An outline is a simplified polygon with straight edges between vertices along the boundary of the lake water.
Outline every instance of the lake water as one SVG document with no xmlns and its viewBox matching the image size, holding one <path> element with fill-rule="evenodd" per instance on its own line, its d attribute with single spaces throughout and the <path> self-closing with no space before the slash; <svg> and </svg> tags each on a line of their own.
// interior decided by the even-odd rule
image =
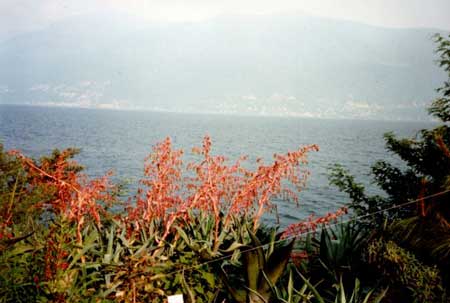
<svg viewBox="0 0 450 303">
<path fill-rule="evenodd" d="M 175 148 L 182 148 L 187 155 L 185 161 L 191 160 L 190 151 L 193 146 L 200 146 L 204 135 L 209 134 L 213 141 L 213 153 L 223 155 L 232 160 L 236 159 L 241 155 L 249 155 L 249 163 L 261 156 L 267 164 L 274 153 L 284 153 L 303 145 L 315 143 L 319 145 L 321 151 L 310 154 L 308 167 L 311 173 L 307 187 L 300 195 L 300 208 L 285 201 L 277 201 L 282 226 L 306 217 L 311 213 L 322 214 L 331 211 L 348 202 L 348 198 L 328 183 L 328 167 L 334 163 L 339 163 L 345 166 L 362 182 L 368 186 L 369 191 L 377 192 L 369 177 L 370 167 L 376 160 L 385 159 L 396 163 L 401 161 L 385 150 L 383 136 L 384 132 L 393 131 L 400 137 L 409 137 L 415 135 L 419 129 L 434 127 L 432 123 L 416 122 L 332 120 L 300 118 L 252 117 L 217 115 L 204 115 L 148 112 L 36 107 L 2 105 L 0 109 L 0 141 L 4 144 L 6 149 L 18 149 L 29 156 L 36 157 L 50 153 L 53 148 L 79 147 L 82 151 L 77 160 L 86 167 L 86 172 L 91 176 L 100 176 L 110 169 L 114 169 L 116 181 L 126 179 L 135 184 L 142 175 L 143 161 L 153 145 L 168 136 L 172 138 Z M 129 185 L 130 195 L 134 192 L 135 186 Z"/>
</svg>

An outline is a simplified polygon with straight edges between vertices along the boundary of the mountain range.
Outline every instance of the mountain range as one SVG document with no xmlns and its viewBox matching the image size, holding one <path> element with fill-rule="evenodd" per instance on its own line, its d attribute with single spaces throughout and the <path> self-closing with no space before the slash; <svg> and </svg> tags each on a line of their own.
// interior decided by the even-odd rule
<svg viewBox="0 0 450 303">
<path fill-rule="evenodd" d="M 183 112 L 191 112 L 370 119 L 420 120 L 428 118 L 425 108 L 436 95 L 435 89 L 443 83 L 445 75 L 435 63 L 437 58 L 434 51 L 433 34 L 446 32 L 438 29 L 400 29 L 377 27 L 354 22 L 314 17 L 298 13 L 271 15 L 228 15 L 201 22 L 167 23 L 148 23 L 123 15 L 91 15 L 77 16 L 42 29 L 17 35 L 11 38 L 0 40 L 0 104 L 25 104 L 127 109 L 144 109 Z"/>
</svg>

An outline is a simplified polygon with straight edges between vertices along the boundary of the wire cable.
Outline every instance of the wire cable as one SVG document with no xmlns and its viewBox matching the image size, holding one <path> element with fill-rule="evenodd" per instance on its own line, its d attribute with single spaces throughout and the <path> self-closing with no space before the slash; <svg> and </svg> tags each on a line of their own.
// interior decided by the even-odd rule
<svg viewBox="0 0 450 303">
<path fill-rule="evenodd" d="M 294 235 L 289 236 L 275 241 L 246 249 L 239 252 L 243 253 L 250 252 L 258 249 L 267 247 L 267 246 L 291 240 L 327 229 L 336 226 L 340 224 L 345 224 L 354 221 L 360 221 L 365 218 L 371 217 L 378 214 L 395 209 L 401 208 L 415 203 L 436 197 L 443 195 L 450 192 L 450 189 L 436 193 L 423 197 L 400 204 L 395 205 L 381 210 L 376 211 L 363 215 L 353 217 L 349 219 L 333 223 L 327 224 L 323 227 L 312 230 Z M 167 276 L 172 275 L 186 271 L 192 270 L 209 264 L 228 259 L 232 257 L 232 254 L 210 260 L 194 265 L 182 268 L 182 269 L 171 271 L 163 275 Z"/>
</svg>

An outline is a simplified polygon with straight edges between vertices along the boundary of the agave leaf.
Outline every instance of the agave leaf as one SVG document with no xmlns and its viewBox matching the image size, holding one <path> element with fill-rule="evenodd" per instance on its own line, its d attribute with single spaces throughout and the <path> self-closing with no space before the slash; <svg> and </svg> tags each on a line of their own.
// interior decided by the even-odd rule
<svg viewBox="0 0 450 303">
<path fill-rule="evenodd" d="M 259 240 L 253 232 L 252 232 L 249 227 L 248 232 L 249 234 L 253 243 L 252 251 L 256 251 L 258 263 L 260 269 L 263 269 L 265 264 L 265 258 L 264 253 L 263 246 Z"/>
<path fill-rule="evenodd" d="M 270 298 L 273 293 L 278 293 L 276 286 L 272 283 L 267 275 L 263 270 L 261 273 L 262 274 L 262 278 L 264 278 L 265 284 L 264 282 L 263 287 L 262 289 L 260 284 L 259 287 L 261 288 L 258 288 L 257 293 L 260 298 L 263 299 L 264 302 L 269 302 Z"/>
<path fill-rule="evenodd" d="M 20 255 L 32 250 L 36 249 L 36 247 L 31 245 L 27 245 L 26 244 L 22 245 L 15 246 L 13 250 L 8 253 L 9 256 L 13 256 Z"/>
<path fill-rule="evenodd" d="M 346 300 L 345 291 L 342 279 L 342 275 L 340 276 L 339 289 L 339 295 L 340 301 L 338 302 L 342 303 L 346 303 Z"/>
<path fill-rule="evenodd" d="M 374 290 L 375 289 L 371 289 L 367 294 L 364 299 L 362 303 L 368 303 L 371 296 Z"/>
<path fill-rule="evenodd" d="M 102 291 L 100 295 L 101 297 L 105 298 L 107 297 L 117 289 L 123 282 L 124 281 L 119 281 L 115 283 L 105 291 Z"/>
<path fill-rule="evenodd" d="M 108 239 L 107 254 L 110 256 L 112 256 L 113 252 L 114 234 L 115 229 L 113 225 L 112 224 L 110 231 L 108 235 L 109 236 Z"/>
<path fill-rule="evenodd" d="M 331 255 L 330 246 L 330 239 L 328 233 L 327 234 L 326 230 L 322 230 L 320 238 L 320 258 L 323 260 L 327 260 L 329 255 Z"/>
<path fill-rule="evenodd" d="M 357 277 L 355 280 L 355 284 L 354 289 L 352 293 L 352 295 L 350 299 L 350 302 L 357 302 L 359 301 L 360 283 L 359 279 Z M 342 278 L 341 276 L 341 280 L 342 282 Z"/>
<path fill-rule="evenodd" d="M 225 229 L 219 229 L 220 233 L 218 238 L 218 242 L 220 243 L 224 243 L 222 242 L 226 239 L 224 238 L 229 234 L 225 231 L 223 230 Z"/>
<path fill-rule="evenodd" d="M 276 229 L 272 229 L 271 231 L 270 238 L 269 246 L 266 252 L 266 256 L 267 258 L 273 253 L 275 246 L 275 240 L 277 235 L 276 234 Z"/>
<path fill-rule="evenodd" d="M 111 238 L 113 237 L 109 237 L 110 241 L 108 241 L 108 244 L 106 253 L 104 253 L 102 262 L 104 263 L 102 264 L 110 264 L 112 257 L 113 250 L 112 247 L 113 240 Z M 110 246 L 111 243 L 111 248 Z"/>
<path fill-rule="evenodd" d="M 250 289 L 249 288 L 248 297 L 248 303 L 268 303 L 268 299 L 260 293 L 254 290 Z"/>
<path fill-rule="evenodd" d="M 68 269 L 71 269 L 81 257 L 83 257 L 86 253 L 87 252 L 97 246 L 96 242 L 92 243 L 94 239 L 93 239 L 90 237 L 88 237 L 85 241 L 81 250 L 76 250 L 79 252 L 74 256 L 73 257 L 72 262 L 69 264 Z M 94 232 L 90 235 L 91 237 L 93 233 L 95 237 L 95 235 Z"/>
<path fill-rule="evenodd" d="M 320 295 L 316 288 L 310 283 L 308 279 L 307 279 L 297 270 L 296 270 L 299 275 L 305 283 L 310 289 L 313 293 L 316 299 L 319 303 L 325 303 L 324 299 Z"/>
<path fill-rule="evenodd" d="M 134 247 L 132 247 L 134 240 L 134 239 L 127 240 L 124 233 L 122 233 L 122 234 L 118 236 L 121 241 L 124 245 L 129 251 L 131 254 L 132 252 L 132 248 Z"/>
<path fill-rule="evenodd" d="M 247 295 L 247 291 L 242 289 L 238 290 L 230 284 L 229 278 L 223 269 L 224 268 L 220 268 L 219 273 L 219 275 L 227 290 L 231 295 L 236 302 L 241 303 L 246 303 Z"/>
<path fill-rule="evenodd" d="M 250 289 L 256 290 L 258 286 L 258 283 L 260 272 L 263 268 L 263 264 L 260 263 L 260 257 L 257 251 L 258 250 L 250 250 L 243 252 L 243 264 L 246 271 L 247 285 Z"/>
<path fill-rule="evenodd" d="M 302 296 L 305 296 L 305 293 L 308 288 L 308 285 L 305 283 L 300 290 L 297 291 L 295 288 L 293 290 L 298 294 Z"/>
<path fill-rule="evenodd" d="M 186 244 L 189 246 L 191 246 L 191 240 L 187 235 L 183 229 L 178 226 L 175 226 L 175 230 L 176 229 L 178 233 Z"/>
<path fill-rule="evenodd" d="M 256 246 L 262 246 L 261 243 L 257 237 L 253 232 L 250 227 L 247 227 L 247 230 L 250 237 L 255 247 Z"/>
<path fill-rule="evenodd" d="M 389 287 L 385 288 L 372 302 L 373 303 L 380 303 L 381 301 L 385 296 L 388 291 Z"/>
<path fill-rule="evenodd" d="M 281 297 L 280 297 L 276 299 L 280 302 L 287 303 L 292 303 L 290 302 L 289 301 L 284 299 Z"/>
<path fill-rule="evenodd" d="M 94 277 L 90 276 L 89 281 L 84 281 L 82 286 L 84 290 L 85 289 L 86 289 L 92 284 L 103 281 L 104 280 L 100 277 L 99 273 L 97 278 L 92 278 Z"/>
<path fill-rule="evenodd" d="M 275 249 L 271 255 L 270 255 L 268 260 L 264 267 L 264 271 L 268 279 L 271 284 L 275 284 L 280 277 L 283 273 L 290 258 L 294 243 L 295 240 L 293 240 L 288 244 Z"/>
<path fill-rule="evenodd" d="M 288 301 L 284 300 L 284 296 L 285 297 L 287 296 L 287 292 L 284 288 L 280 288 L 274 287 L 273 290 L 275 295 L 277 299 L 283 302 L 288 303 Z"/>
<path fill-rule="evenodd" d="M 123 248 L 118 242 L 116 245 L 116 252 L 115 252 L 113 260 L 115 264 L 119 263 L 119 259 L 121 254 L 123 250 Z"/>
<path fill-rule="evenodd" d="M 293 294 L 294 284 L 293 277 L 293 273 L 291 269 L 289 273 L 288 288 L 288 302 L 290 303 L 292 302 Z"/>
<path fill-rule="evenodd" d="M 183 288 L 188 295 L 191 303 L 195 303 L 196 302 L 195 297 L 193 292 L 187 283 L 184 276 L 184 270 L 181 275 L 181 283 Z"/>
<path fill-rule="evenodd" d="M 232 243 L 227 249 L 221 250 L 220 251 L 224 253 L 228 253 L 236 250 L 244 246 L 245 246 L 245 245 L 236 241 Z"/>
<path fill-rule="evenodd" d="M 207 217 L 201 222 L 200 227 L 201 235 L 206 237 L 209 235 L 211 235 L 213 228 L 213 223 L 210 217 Z"/>
<path fill-rule="evenodd" d="M 107 250 L 105 254 L 104 253 L 103 263 L 106 264 L 110 264 L 113 254 L 114 233 L 114 231 L 115 229 L 113 224 L 111 227 L 109 233 L 107 231 L 108 239 Z"/>
<path fill-rule="evenodd" d="M 134 255 L 137 256 L 139 256 L 143 254 L 144 252 L 148 247 L 150 243 L 151 242 L 147 240 L 135 253 Z"/>
</svg>

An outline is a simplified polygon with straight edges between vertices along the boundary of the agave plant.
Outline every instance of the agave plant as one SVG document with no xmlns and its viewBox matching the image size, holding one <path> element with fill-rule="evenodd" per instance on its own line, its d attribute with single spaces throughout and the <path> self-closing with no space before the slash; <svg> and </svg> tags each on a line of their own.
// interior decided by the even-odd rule
<svg viewBox="0 0 450 303">
<path fill-rule="evenodd" d="M 385 296 L 388 290 L 388 288 L 383 289 L 377 293 L 376 297 L 373 297 L 375 293 L 375 289 L 372 289 L 364 293 L 361 287 L 360 281 L 357 277 L 355 280 L 353 289 L 350 294 L 350 292 L 346 291 L 344 285 L 343 280 L 341 275 L 339 279 L 339 283 L 335 284 L 334 287 L 336 290 L 334 302 L 337 303 L 379 303 Z M 316 287 L 304 276 L 297 270 L 298 274 L 305 284 L 311 291 L 313 295 L 313 298 L 308 298 L 308 300 L 300 301 L 305 303 L 310 302 L 317 302 L 322 303 L 329 302 L 321 295 Z"/>
<path fill-rule="evenodd" d="M 315 295 L 311 290 L 306 283 L 303 283 L 302 287 L 297 289 L 295 288 L 294 273 L 295 269 L 291 266 L 289 269 L 289 275 L 287 285 L 282 285 L 281 287 L 273 286 L 274 292 L 278 301 L 284 303 L 306 303 L 314 301 Z"/>
<path fill-rule="evenodd" d="M 231 285 L 237 285 L 236 281 L 234 284 L 228 274 L 222 269 L 221 276 L 225 286 L 232 297 L 237 302 L 247 302 L 256 303 L 269 302 L 274 293 L 274 287 L 277 282 L 284 273 L 289 260 L 292 249 L 294 244 L 294 240 L 280 245 L 275 245 L 279 238 L 276 235 L 276 231 L 274 228 L 271 233 L 271 241 L 265 247 L 253 232 L 249 230 L 247 231 L 251 239 L 251 244 L 242 248 L 242 266 L 245 273 L 245 286 L 240 289 L 236 289 Z"/>
<path fill-rule="evenodd" d="M 217 218 L 203 211 L 189 211 L 187 215 L 188 219 L 182 221 L 180 225 L 175 226 L 177 234 L 189 249 L 196 253 L 200 259 L 207 261 L 228 254 L 234 254 L 234 259 L 236 258 L 239 248 L 244 246 L 246 232 L 251 222 L 245 218 L 233 218 L 236 222 L 232 224 L 225 225 L 223 215 Z M 219 220 L 219 233 L 215 234 L 215 220 Z"/>
<path fill-rule="evenodd" d="M 330 274 L 338 281 L 343 272 L 355 271 L 353 267 L 357 266 L 364 245 L 367 241 L 367 232 L 356 223 L 352 222 L 339 224 L 336 228 L 323 229 L 321 233 L 320 244 L 320 259 L 321 263 Z"/>
</svg>

